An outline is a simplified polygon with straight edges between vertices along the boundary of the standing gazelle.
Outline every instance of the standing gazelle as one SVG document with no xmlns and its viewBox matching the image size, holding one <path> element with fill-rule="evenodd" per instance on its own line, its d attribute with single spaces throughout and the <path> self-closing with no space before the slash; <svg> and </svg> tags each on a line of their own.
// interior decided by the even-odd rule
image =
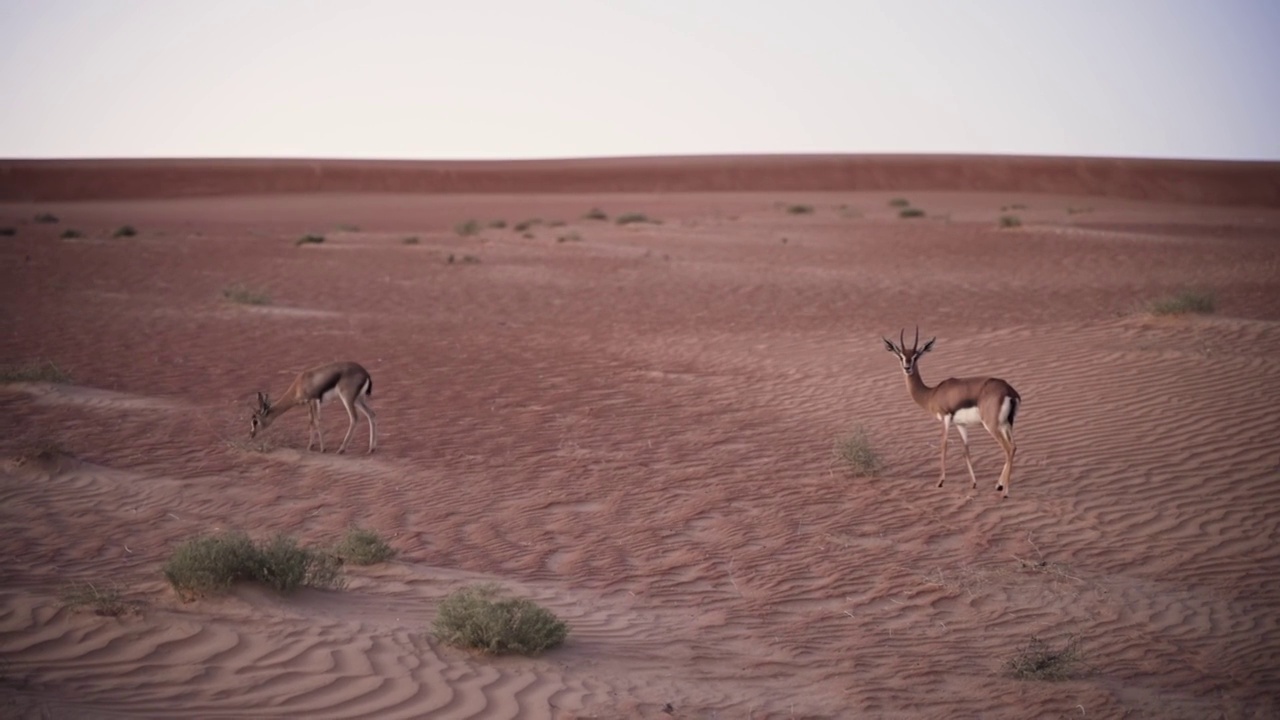
<svg viewBox="0 0 1280 720">
<path fill-rule="evenodd" d="M 251 437 L 264 430 L 278 417 L 294 407 L 304 404 L 308 406 L 310 418 L 309 423 L 308 450 L 312 450 L 315 439 L 319 438 L 320 452 L 324 453 L 324 444 L 320 422 L 320 404 L 336 396 L 342 403 L 349 417 L 349 428 L 337 452 L 344 453 L 354 432 L 357 421 L 357 409 L 364 415 L 369 425 L 369 454 L 376 449 L 376 416 L 367 404 L 366 397 L 372 393 L 372 382 L 369 373 L 360 365 L 354 362 L 337 362 L 302 371 L 281 397 L 273 402 L 262 392 L 257 392 L 257 401 L 251 421 Z"/>
<path fill-rule="evenodd" d="M 1016 390 L 1003 379 L 989 377 L 949 378 L 932 387 L 927 386 L 920 377 L 917 365 L 920 357 L 932 349 L 937 337 L 930 339 L 922 349 L 918 347 L 919 334 L 918 327 L 912 349 L 905 349 L 904 330 L 897 346 L 886 338 L 882 338 L 887 349 L 900 359 L 908 390 L 915 402 L 943 423 L 943 433 L 941 447 L 941 474 L 938 487 L 945 481 L 948 437 L 951 424 L 955 424 L 963 443 L 964 458 L 975 489 L 978 485 L 969 454 L 967 426 L 981 424 L 1003 448 L 1006 460 L 995 490 L 1004 492 L 1002 497 L 1008 497 L 1013 460 L 1016 449 L 1012 433 L 1014 421 L 1021 399 Z"/>
</svg>

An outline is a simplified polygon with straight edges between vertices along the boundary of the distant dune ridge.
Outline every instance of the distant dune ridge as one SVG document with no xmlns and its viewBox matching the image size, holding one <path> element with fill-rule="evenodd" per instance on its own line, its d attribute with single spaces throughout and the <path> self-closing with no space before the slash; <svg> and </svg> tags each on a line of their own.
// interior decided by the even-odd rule
<svg viewBox="0 0 1280 720">
<path fill-rule="evenodd" d="M 921 191 L 1010 191 L 1109 196 L 1132 199 L 1235 205 L 1280 206 L 1280 162 L 1262 162 L 1009 156 L 925 155 L 759 155 L 487 161 L 417 161 L 204 159 L 0 160 L 0 201 L 66 201 L 322 192 L 509 193 L 914 190 Z"/>
</svg>

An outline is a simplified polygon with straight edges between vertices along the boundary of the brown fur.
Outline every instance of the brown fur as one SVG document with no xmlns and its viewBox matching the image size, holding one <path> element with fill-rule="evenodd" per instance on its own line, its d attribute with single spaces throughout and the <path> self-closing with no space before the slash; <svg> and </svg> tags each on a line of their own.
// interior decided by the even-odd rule
<svg viewBox="0 0 1280 720">
<path fill-rule="evenodd" d="M 336 395 L 343 405 L 349 417 L 349 428 L 338 450 L 339 454 L 344 453 L 354 432 L 357 421 L 357 410 L 364 414 L 370 427 L 369 454 L 376 450 L 376 415 L 367 404 L 366 397 L 372 390 L 371 376 L 363 367 L 354 362 L 337 362 L 309 369 L 299 374 L 280 399 L 273 401 L 262 392 L 258 393 L 251 425 L 251 437 L 264 430 L 277 418 L 297 406 L 306 404 L 309 411 L 308 451 L 312 449 L 318 437 L 321 453 L 325 452 L 320 420 L 320 404 L 326 395 Z"/>
<path fill-rule="evenodd" d="M 899 358 L 904 372 L 908 391 L 915 402 L 943 423 L 943 435 L 941 445 L 941 472 L 938 488 L 943 485 L 946 475 L 946 457 L 950 426 L 955 423 L 962 440 L 965 461 L 975 489 L 977 482 L 970 458 L 967 431 L 963 424 L 956 421 L 956 414 L 969 408 L 976 408 L 981 424 L 1002 447 L 1006 460 L 996 487 L 997 491 L 1003 491 L 1002 497 L 1008 497 L 1014 456 L 1016 449 L 1012 433 L 1013 425 L 1021 399 L 1017 391 L 1003 379 L 990 377 L 948 378 L 932 388 L 925 384 L 919 374 L 918 361 L 921 356 L 931 350 L 936 338 L 929 340 L 923 348 L 919 347 L 918 327 L 912 349 L 905 349 L 904 332 L 900 334 L 900 342 L 896 345 L 887 338 L 883 339 L 887 349 Z M 1000 417 L 1005 400 L 1010 400 L 1010 408 L 1007 418 Z"/>
</svg>

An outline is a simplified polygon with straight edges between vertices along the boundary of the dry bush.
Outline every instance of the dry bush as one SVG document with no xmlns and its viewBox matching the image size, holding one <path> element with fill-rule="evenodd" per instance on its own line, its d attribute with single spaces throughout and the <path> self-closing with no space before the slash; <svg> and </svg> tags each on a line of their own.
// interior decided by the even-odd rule
<svg viewBox="0 0 1280 720">
<path fill-rule="evenodd" d="M 386 561 L 395 556 L 396 551 L 376 532 L 356 527 L 350 529 L 342 539 L 334 546 L 332 553 L 345 563 L 356 565 L 370 565 Z"/>
<path fill-rule="evenodd" d="M 1006 662 L 1005 668 L 1015 678 L 1025 680 L 1062 680 L 1070 678 L 1084 667 L 1080 636 L 1072 634 L 1068 636 L 1063 646 L 1058 650 L 1042 640 L 1034 636 Z"/>
<path fill-rule="evenodd" d="M 843 468 L 848 475 L 855 477 L 869 477 L 874 475 L 881 469 L 882 463 L 878 453 L 874 449 L 871 444 L 867 433 L 863 427 L 859 426 L 848 434 L 835 440 L 832 451 L 833 462 Z"/>
<path fill-rule="evenodd" d="M 526 599 L 499 598 L 498 587 L 487 584 L 467 587 L 452 593 L 441 602 L 437 617 L 433 624 L 433 633 L 437 639 L 450 645 L 478 650 L 491 654 L 512 653 L 530 655 L 561 645 L 569 631 L 566 624 L 549 611 Z"/>
<path fill-rule="evenodd" d="M 333 588 L 341 586 L 340 564 L 335 557 L 327 553 L 299 546 L 294 539 L 280 534 L 261 544 L 256 544 L 244 532 L 225 532 L 217 535 L 204 535 L 184 542 L 177 547 L 163 569 L 164 575 L 181 597 L 189 599 L 224 591 L 237 581 L 251 581 L 263 583 L 282 593 L 302 587 Z"/>
</svg>

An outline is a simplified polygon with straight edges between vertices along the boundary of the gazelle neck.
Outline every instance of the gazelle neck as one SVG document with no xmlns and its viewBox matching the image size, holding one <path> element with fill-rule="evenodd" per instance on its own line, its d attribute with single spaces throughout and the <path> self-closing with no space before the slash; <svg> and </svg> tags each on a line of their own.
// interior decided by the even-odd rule
<svg viewBox="0 0 1280 720">
<path fill-rule="evenodd" d="M 928 402 L 932 394 L 933 389 L 926 385 L 920 376 L 918 367 L 914 367 L 912 372 L 906 375 L 905 379 L 908 391 L 914 401 L 923 408 L 928 409 L 929 407 Z"/>
</svg>

